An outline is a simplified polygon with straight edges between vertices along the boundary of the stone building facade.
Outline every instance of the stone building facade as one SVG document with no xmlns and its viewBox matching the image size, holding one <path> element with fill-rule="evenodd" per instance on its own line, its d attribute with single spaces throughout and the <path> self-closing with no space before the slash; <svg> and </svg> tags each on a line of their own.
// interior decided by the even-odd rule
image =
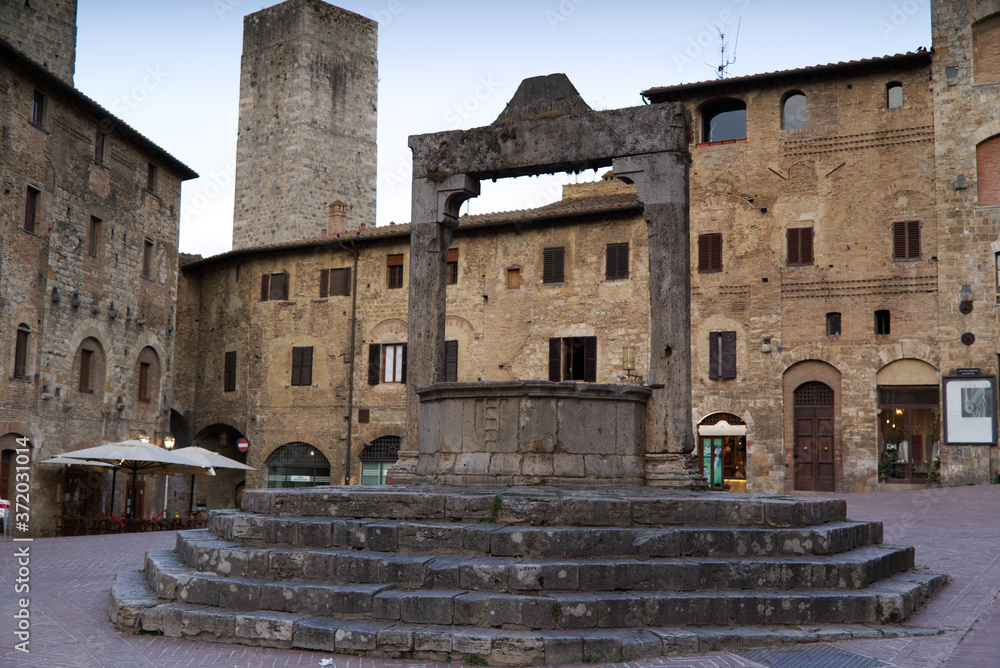
<svg viewBox="0 0 1000 668">
<path fill-rule="evenodd" d="M 988 310 L 998 301 L 1000 175 L 1000 127 L 996 107 L 1000 2 L 932 2 L 933 50 L 767 74 L 646 90 L 648 102 L 683 102 L 691 112 L 692 424 L 711 486 L 761 492 L 891 490 L 938 480 L 948 484 L 993 482 L 998 475 L 995 434 L 983 444 L 948 437 L 944 384 L 961 371 L 990 384 L 997 374 L 996 314 Z M 288 243 L 243 249 L 185 266 L 179 311 L 198 319 L 190 332 L 179 325 L 211 380 L 185 383 L 184 420 L 193 436 L 213 440 L 222 423 L 251 440 L 249 461 L 260 469 L 246 484 L 266 485 L 271 458 L 285 445 L 301 441 L 325 455 L 333 484 L 356 482 L 382 437 L 400 437 L 405 419 L 402 389 L 393 383 L 368 384 L 370 346 L 381 346 L 375 373 L 385 373 L 385 347 L 406 341 L 406 304 L 403 290 L 386 289 L 389 256 L 402 256 L 401 277 L 408 276 L 406 225 Z M 643 275 L 646 230 L 632 189 L 614 180 L 568 187 L 561 202 L 538 210 L 463 219 L 455 232 L 459 281 L 448 289 L 448 339 L 458 341 L 458 380 L 549 379 L 550 343 L 596 338 L 596 381 L 643 384 L 649 357 L 648 292 Z M 225 317 L 225 331 L 249 332 L 247 366 L 236 366 L 249 388 L 223 392 L 225 352 L 215 330 Z M 348 268 L 357 251 L 356 291 L 319 299 L 321 268 Z M 289 272 L 289 298 L 262 302 L 258 280 Z M 314 371 L 310 390 L 293 386 L 297 348 L 311 347 Z M 628 242 L 628 279 L 609 279 L 608 246 Z M 563 247 L 564 279 L 556 288 L 545 280 L 547 248 Z M 372 222 L 352 215 L 350 229 Z M 351 349 L 351 313 L 357 321 Z M 987 412 L 996 415 L 995 391 Z"/>
<path fill-rule="evenodd" d="M 334 234 L 344 223 L 343 211 L 356 223 L 375 220 L 375 194 L 377 86 L 377 24 L 371 20 L 320 1 L 291 0 L 245 16 L 240 88 L 240 115 L 237 150 L 235 213 L 233 231 L 234 249 L 315 237 L 327 230 Z"/>
<path fill-rule="evenodd" d="M 197 174 L 66 83 L 74 68 L 61 59 L 63 71 L 59 77 L 12 46 L 5 38 L 0 41 L 0 123 L 4 132 L 0 153 L 0 324 L 0 444 L 2 451 L 1 497 L 14 501 L 20 492 L 30 499 L 30 535 L 54 533 L 60 515 L 110 513 L 110 477 L 39 463 L 58 453 L 145 434 L 151 440 L 167 436 L 172 384 L 181 182 Z M 64 34 L 40 31 L 27 41 L 42 50 L 72 57 L 73 47 L 44 41 Z M 114 512 L 121 515 L 126 503 L 126 476 L 119 476 Z M 138 502 L 157 491 L 141 482 L 134 493 Z M 5 27 L 32 25 L 10 19 L 11 3 L 5 4 Z M 50 3 L 75 18 L 75 3 Z M 29 465 L 17 457 L 27 445 Z"/>
</svg>

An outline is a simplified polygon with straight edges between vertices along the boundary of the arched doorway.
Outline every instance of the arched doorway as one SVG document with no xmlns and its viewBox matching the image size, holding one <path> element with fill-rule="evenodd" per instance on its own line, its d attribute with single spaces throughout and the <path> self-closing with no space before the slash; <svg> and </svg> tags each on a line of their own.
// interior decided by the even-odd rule
<svg viewBox="0 0 1000 668">
<path fill-rule="evenodd" d="M 330 467 L 329 462 L 322 452 L 310 444 L 301 442 L 293 442 L 280 447 L 271 454 L 266 463 L 269 488 L 307 487 L 330 484 Z"/>
<path fill-rule="evenodd" d="M 746 492 L 746 425 L 742 419 L 732 413 L 713 413 L 700 420 L 698 427 L 698 455 L 703 467 L 703 471 L 711 489 L 721 489 L 736 492 Z"/>
<path fill-rule="evenodd" d="M 799 385 L 794 391 L 794 428 L 793 455 L 795 482 L 795 491 L 835 491 L 835 438 L 834 415 L 834 390 L 826 384 L 818 381 L 811 381 Z"/>
<path fill-rule="evenodd" d="M 19 465 L 28 466 L 32 458 L 22 453 L 22 462 L 17 461 L 18 454 L 17 450 L 25 448 L 25 442 L 30 449 L 31 445 L 22 435 L 15 433 L 8 433 L 0 437 L 0 499 L 11 501 L 10 506 L 13 510 L 14 505 L 16 482 L 15 470 Z"/>
<path fill-rule="evenodd" d="M 940 453 L 941 415 L 940 406 L 939 375 L 934 367 L 920 360 L 905 359 L 895 361 L 880 369 L 876 375 L 878 394 L 878 470 L 880 482 L 926 482 L 929 471 L 936 468 Z"/>
</svg>

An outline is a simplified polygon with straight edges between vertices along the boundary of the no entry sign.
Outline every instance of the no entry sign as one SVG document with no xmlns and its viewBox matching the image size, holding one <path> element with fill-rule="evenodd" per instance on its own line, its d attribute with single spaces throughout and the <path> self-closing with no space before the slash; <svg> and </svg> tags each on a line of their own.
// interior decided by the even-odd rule
<svg viewBox="0 0 1000 668">
<path fill-rule="evenodd" d="M 249 441 L 245 438 L 241 438 L 237 440 L 236 444 L 239 450 L 244 453 L 248 450 L 249 445 Z"/>
</svg>

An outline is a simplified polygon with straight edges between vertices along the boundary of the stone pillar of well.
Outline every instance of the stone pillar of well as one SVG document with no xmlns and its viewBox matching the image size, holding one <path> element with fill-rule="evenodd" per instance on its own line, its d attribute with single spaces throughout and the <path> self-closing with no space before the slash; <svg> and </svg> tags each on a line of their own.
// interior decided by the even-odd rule
<svg viewBox="0 0 1000 668">
<path fill-rule="evenodd" d="M 691 370 L 689 187 L 689 155 L 678 152 L 660 152 L 614 159 L 613 166 L 615 176 L 636 186 L 648 229 L 649 292 L 650 302 L 650 346 L 649 381 L 652 391 L 646 412 L 645 478 L 648 485 L 677 488 L 704 489 L 706 482 L 697 464 L 692 423 Z"/>
<path fill-rule="evenodd" d="M 461 205 L 468 199 L 479 195 L 479 181 L 464 174 L 456 174 L 435 179 L 417 178 L 413 179 L 411 213 L 411 242 L 409 264 L 409 293 L 406 403 L 407 413 L 406 426 L 398 458 L 387 474 L 387 481 L 391 483 L 407 483 L 413 480 L 419 453 L 420 431 L 420 401 L 415 389 L 444 381 L 446 297 L 446 258 Z"/>
</svg>

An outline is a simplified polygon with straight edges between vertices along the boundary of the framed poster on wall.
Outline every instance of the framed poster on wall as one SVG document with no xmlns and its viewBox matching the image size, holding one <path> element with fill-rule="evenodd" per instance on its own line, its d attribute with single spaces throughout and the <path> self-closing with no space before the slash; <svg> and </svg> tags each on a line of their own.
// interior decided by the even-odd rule
<svg viewBox="0 0 1000 668">
<path fill-rule="evenodd" d="M 996 440 L 996 380 L 994 376 L 946 376 L 942 379 L 943 389 L 942 394 L 944 418 L 944 442 L 948 444 L 994 444 Z"/>
</svg>

